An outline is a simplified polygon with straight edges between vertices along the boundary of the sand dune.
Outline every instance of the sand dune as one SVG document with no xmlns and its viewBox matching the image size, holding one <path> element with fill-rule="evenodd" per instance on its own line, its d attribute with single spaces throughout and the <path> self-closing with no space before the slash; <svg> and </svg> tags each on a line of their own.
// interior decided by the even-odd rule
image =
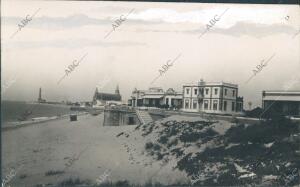
<svg viewBox="0 0 300 187">
<path fill-rule="evenodd" d="M 133 137 L 129 136 L 116 137 L 116 135 L 122 132 L 132 132 L 136 126 L 102 126 L 103 118 L 103 114 L 97 116 L 85 115 L 78 117 L 78 121 L 70 122 L 69 119 L 61 119 L 53 121 L 48 121 L 37 125 L 29 126 L 2 132 L 2 140 L 3 144 L 2 149 L 2 168 L 3 176 L 8 175 L 14 168 L 17 174 L 7 183 L 13 186 L 35 186 L 38 184 L 56 184 L 71 177 L 75 178 L 78 177 L 82 180 L 89 180 L 94 184 L 105 171 L 109 170 L 109 176 L 105 177 L 110 181 L 127 180 L 133 183 L 144 183 L 150 180 L 165 183 L 169 183 L 175 180 L 180 180 L 186 176 L 173 170 L 167 166 L 162 166 L 158 163 L 153 162 L 152 158 L 142 153 L 144 149 L 144 141 L 137 140 L 137 136 Z"/>
</svg>

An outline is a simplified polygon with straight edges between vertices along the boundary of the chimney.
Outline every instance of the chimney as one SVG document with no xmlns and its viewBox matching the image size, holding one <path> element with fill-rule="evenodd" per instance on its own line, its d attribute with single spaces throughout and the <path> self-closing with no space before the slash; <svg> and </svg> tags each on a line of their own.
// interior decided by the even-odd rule
<svg viewBox="0 0 300 187">
<path fill-rule="evenodd" d="M 198 83 L 199 86 L 201 86 L 205 85 L 205 83 L 203 79 L 200 79 L 200 81 Z"/>
</svg>

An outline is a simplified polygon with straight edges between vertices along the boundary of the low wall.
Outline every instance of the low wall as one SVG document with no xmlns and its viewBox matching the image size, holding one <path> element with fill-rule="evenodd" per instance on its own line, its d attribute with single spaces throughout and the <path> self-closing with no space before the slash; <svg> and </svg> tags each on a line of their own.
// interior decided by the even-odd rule
<svg viewBox="0 0 300 187">
<path fill-rule="evenodd" d="M 147 109 L 153 120 L 154 121 L 173 115 L 181 115 L 186 116 L 197 117 L 206 119 L 219 120 L 223 120 L 231 122 L 235 122 L 251 124 L 256 124 L 260 122 L 260 119 L 256 118 L 243 117 L 237 116 L 232 116 L 216 114 L 199 113 L 195 112 L 172 111 L 168 110 L 158 109 Z M 141 124 L 135 112 L 136 111 L 132 109 L 130 110 L 110 109 L 106 109 L 104 112 L 104 123 L 103 125 L 115 126 L 124 125 L 137 125 Z M 291 119 L 292 121 L 296 121 L 300 122 L 300 119 L 292 118 Z"/>
<path fill-rule="evenodd" d="M 231 122 L 233 122 L 233 120 L 238 120 L 236 121 L 241 122 L 251 124 L 259 123 L 260 120 L 256 118 L 237 117 L 228 116 L 224 115 L 211 114 L 201 113 L 192 112 L 174 111 L 164 110 L 158 109 L 160 110 L 148 110 L 151 116 L 154 116 L 159 115 L 163 117 L 167 117 L 173 115 L 181 115 L 185 116 L 198 117 L 208 119 L 221 120 L 225 120 Z"/>
<path fill-rule="evenodd" d="M 175 115 L 181 115 L 197 117 L 198 116 L 202 118 L 208 119 L 225 120 L 231 122 L 239 122 L 251 124 L 256 124 L 260 122 L 261 120 L 265 120 L 263 119 L 246 117 L 236 116 L 235 117 L 226 115 L 215 114 L 199 113 L 191 112 L 173 111 L 167 111 L 167 110 L 163 112 L 166 116 Z M 298 118 L 290 118 L 291 120 L 296 122 L 300 122 L 300 119 Z"/>
<path fill-rule="evenodd" d="M 104 117 L 103 126 L 112 126 L 131 125 L 139 125 L 140 123 L 140 122 L 134 110 L 128 110 L 110 109 L 105 109 L 104 112 Z"/>
</svg>

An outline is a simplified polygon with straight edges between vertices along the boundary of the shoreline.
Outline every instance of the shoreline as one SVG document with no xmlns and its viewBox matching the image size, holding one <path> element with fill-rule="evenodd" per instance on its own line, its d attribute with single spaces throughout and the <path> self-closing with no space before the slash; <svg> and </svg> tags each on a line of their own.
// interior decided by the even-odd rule
<svg viewBox="0 0 300 187">
<path fill-rule="evenodd" d="M 28 126 L 36 124 L 43 123 L 56 120 L 63 119 L 68 117 L 72 114 L 65 114 L 60 116 L 44 117 L 39 117 L 31 118 L 31 120 L 29 121 L 23 121 L 17 122 L 19 121 L 14 122 L 7 122 L 7 124 L 11 123 L 9 124 L 11 125 L 6 125 L 1 127 L 1 130 L 4 131 L 12 130 Z M 78 116 L 90 114 L 87 112 L 80 112 L 76 114 L 78 115 Z"/>
</svg>

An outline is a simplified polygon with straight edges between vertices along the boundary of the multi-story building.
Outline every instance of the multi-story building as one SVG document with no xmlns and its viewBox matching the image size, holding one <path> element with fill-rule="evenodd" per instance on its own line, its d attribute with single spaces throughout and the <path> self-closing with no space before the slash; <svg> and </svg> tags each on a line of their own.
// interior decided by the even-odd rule
<svg viewBox="0 0 300 187">
<path fill-rule="evenodd" d="M 264 110 L 264 112 L 271 111 L 275 111 L 282 114 L 292 116 L 300 116 L 300 91 L 263 91 L 262 94 L 262 106 Z"/>
<path fill-rule="evenodd" d="M 221 82 L 205 82 L 202 80 L 195 84 L 187 84 L 183 85 L 183 111 L 194 112 L 218 113 L 223 114 L 234 114 L 243 110 L 243 98 L 238 96 L 238 85 L 234 84 L 227 83 Z"/>
<path fill-rule="evenodd" d="M 131 99 L 128 100 L 128 102 L 129 106 L 136 107 L 146 107 L 167 108 L 177 108 L 177 109 L 181 108 L 182 104 L 182 93 L 180 93 L 173 90 L 175 89 L 170 88 L 165 92 L 162 88 L 158 87 L 153 87 L 146 90 L 139 90 L 135 89 L 132 93 Z"/>
</svg>

